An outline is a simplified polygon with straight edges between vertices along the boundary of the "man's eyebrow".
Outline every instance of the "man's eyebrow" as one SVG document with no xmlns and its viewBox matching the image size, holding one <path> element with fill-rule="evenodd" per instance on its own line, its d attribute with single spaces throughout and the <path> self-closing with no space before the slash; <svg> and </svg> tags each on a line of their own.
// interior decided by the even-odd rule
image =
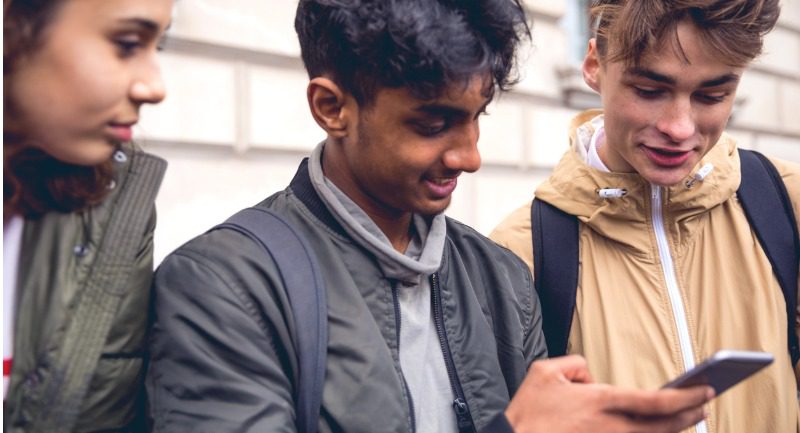
<svg viewBox="0 0 800 433">
<path fill-rule="evenodd" d="M 675 85 L 677 82 L 675 79 L 648 69 L 637 67 L 627 69 L 624 74 L 643 78 L 662 83 L 671 85 Z"/>
<path fill-rule="evenodd" d="M 705 81 L 701 83 L 700 87 L 713 87 L 725 84 L 732 83 L 738 83 L 740 79 L 740 75 L 733 73 L 729 73 L 716 78 Z"/>
<path fill-rule="evenodd" d="M 670 85 L 674 85 L 678 82 L 673 78 L 645 68 L 631 68 L 624 73 L 635 76 L 666 84 Z M 737 83 L 741 77 L 737 74 L 733 73 L 728 73 L 715 78 L 704 81 L 700 83 L 699 87 L 703 88 L 708 87 L 713 87 L 729 83 Z"/>
<path fill-rule="evenodd" d="M 473 116 L 470 112 L 461 108 L 445 104 L 433 102 L 434 103 L 429 103 L 423 104 L 415 108 L 414 111 L 434 116 L 439 116 L 449 118 L 465 118 Z M 478 111 L 479 114 L 484 111 L 491 101 L 491 97 L 487 99 Z"/>
</svg>

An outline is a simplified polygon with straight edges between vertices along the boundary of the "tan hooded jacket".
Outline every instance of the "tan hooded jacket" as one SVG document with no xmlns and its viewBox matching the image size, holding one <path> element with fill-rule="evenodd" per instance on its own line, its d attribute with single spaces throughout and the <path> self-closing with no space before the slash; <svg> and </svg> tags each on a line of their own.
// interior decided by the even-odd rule
<svg viewBox="0 0 800 433">
<path fill-rule="evenodd" d="M 696 364 L 721 349 L 758 350 L 775 354 L 775 362 L 753 377 L 726 392 L 709 405 L 708 431 L 718 433 L 771 433 L 800 431 L 797 392 L 800 369 L 792 366 L 787 347 L 785 303 L 781 289 L 735 195 L 740 182 L 739 158 L 734 141 L 725 134 L 694 170 L 710 162 L 715 167 L 705 179 L 689 188 L 684 183 L 661 189 L 663 212 L 654 211 L 654 188 L 636 173 L 606 173 L 586 165 L 586 145 L 593 132 L 590 120 L 602 112 L 592 110 L 575 118 L 570 135 L 572 146 L 559 163 L 551 177 L 536 190 L 536 197 L 580 218 L 579 284 L 567 352 L 585 356 L 595 381 L 627 387 L 656 389 L 685 371 L 682 352 L 688 351 Z M 507 217 L 490 236 L 516 253 L 533 269 L 530 215 L 530 202 Z M 772 159 L 781 174 L 792 200 L 795 214 L 800 216 L 800 165 Z M 671 261 L 684 314 L 677 318 L 667 284 Z M 598 188 L 621 188 L 627 191 L 624 197 L 605 199 L 598 197 Z M 663 216 L 663 230 L 667 242 L 658 250 L 656 214 Z M 679 337 L 681 325 L 688 331 L 688 341 Z"/>
</svg>

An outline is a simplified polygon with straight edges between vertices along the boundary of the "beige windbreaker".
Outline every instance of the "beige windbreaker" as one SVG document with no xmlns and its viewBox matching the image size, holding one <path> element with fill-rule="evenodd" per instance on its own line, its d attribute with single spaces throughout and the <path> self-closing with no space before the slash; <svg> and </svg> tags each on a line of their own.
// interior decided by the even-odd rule
<svg viewBox="0 0 800 433">
<path fill-rule="evenodd" d="M 635 173 L 605 173 L 585 165 L 585 142 L 593 133 L 589 120 L 601 113 L 595 110 L 577 116 L 570 134 L 572 149 L 564 155 L 551 177 L 536 190 L 536 197 L 580 218 L 580 277 L 567 352 L 585 356 L 595 381 L 628 387 L 656 389 L 684 371 L 684 351 L 697 363 L 721 349 L 759 350 L 774 353 L 775 363 L 709 403 L 708 433 L 771 433 L 800 431 L 797 390 L 799 368 L 792 367 L 787 348 L 785 303 L 781 289 L 734 193 L 740 184 L 739 160 L 735 142 L 725 134 L 694 170 L 710 162 L 715 167 L 705 179 L 689 188 L 684 183 L 668 188 L 655 188 Z M 513 213 L 493 231 L 491 237 L 520 256 L 533 268 L 529 202 Z M 786 183 L 796 215 L 800 215 L 800 165 L 772 159 Z M 676 317 L 668 287 L 668 273 L 672 272 L 684 311 L 683 317 Z M 601 199 L 597 195 L 598 188 L 623 188 L 628 193 L 622 198 Z M 663 232 L 667 241 L 659 248 L 653 214 L 663 215 Z M 654 192 L 661 190 L 663 207 L 654 210 Z M 687 331 L 689 339 L 679 337 L 681 327 Z"/>
</svg>

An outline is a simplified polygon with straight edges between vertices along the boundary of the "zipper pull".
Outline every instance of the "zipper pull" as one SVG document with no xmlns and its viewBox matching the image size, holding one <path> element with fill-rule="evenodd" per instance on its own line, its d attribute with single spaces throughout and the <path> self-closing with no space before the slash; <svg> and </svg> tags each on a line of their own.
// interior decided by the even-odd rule
<svg viewBox="0 0 800 433">
<path fill-rule="evenodd" d="M 453 402 L 453 408 L 455 412 L 459 431 L 470 428 L 472 424 L 472 422 L 466 402 L 460 398 L 456 398 Z"/>
</svg>

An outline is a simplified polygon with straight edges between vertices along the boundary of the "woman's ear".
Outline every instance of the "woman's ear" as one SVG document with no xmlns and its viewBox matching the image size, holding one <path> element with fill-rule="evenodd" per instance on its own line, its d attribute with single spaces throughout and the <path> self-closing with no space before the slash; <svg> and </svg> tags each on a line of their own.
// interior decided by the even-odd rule
<svg viewBox="0 0 800 433">
<path fill-rule="evenodd" d="M 307 98 L 312 115 L 319 126 L 325 130 L 329 136 L 336 138 L 342 138 L 348 135 L 348 125 L 352 122 L 350 118 L 353 114 L 349 104 L 351 97 L 340 88 L 337 84 L 327 77 L 315 77 L 309 83 L 307 89 Z"/>
<path fill-rule="evenodd" d="M 597 51 L 596 38 L 590 39 L 586 55 L 583 62 L 582 69 L 584 80 L 588 86 L 600 94 L 600 85 L 602 65 Z"/>
</svg>

